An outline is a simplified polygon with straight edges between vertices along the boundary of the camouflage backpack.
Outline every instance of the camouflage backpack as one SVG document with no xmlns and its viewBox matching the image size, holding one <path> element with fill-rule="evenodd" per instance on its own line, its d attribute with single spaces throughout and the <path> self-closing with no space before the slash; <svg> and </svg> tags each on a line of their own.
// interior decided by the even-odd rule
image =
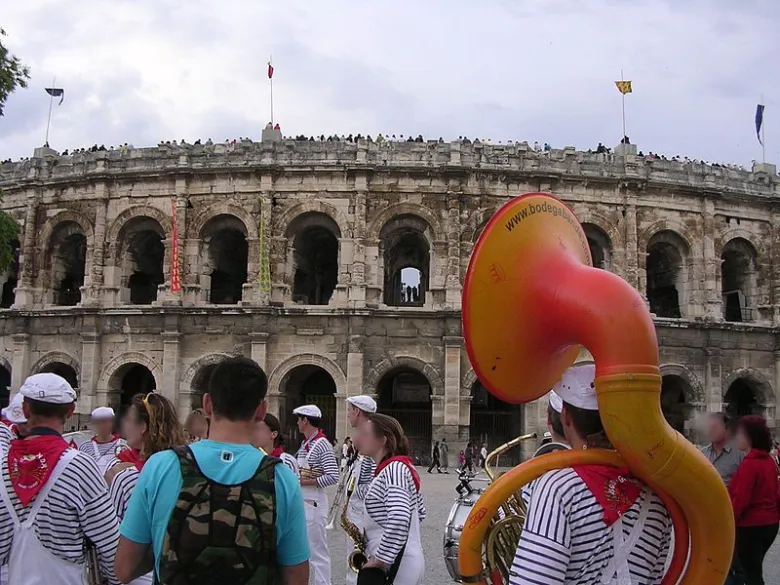
<svg viewBox="0 0 780 585">
<path fill-rule="evenodd" d="M 222 485 L 207 478 L 201 471 L 189 447 L 175 447 L 182 474 L 182 487 L 167 527 L 159 563 L 159 582 L 163 585 L 270 585 L 276 583 L 278 572 L 276 552 L 276 502 L 274 478 L 274 468 L 281 460 L 267 456 L 263 458 L 254 476 L 240 485 Z"/>
</svg>

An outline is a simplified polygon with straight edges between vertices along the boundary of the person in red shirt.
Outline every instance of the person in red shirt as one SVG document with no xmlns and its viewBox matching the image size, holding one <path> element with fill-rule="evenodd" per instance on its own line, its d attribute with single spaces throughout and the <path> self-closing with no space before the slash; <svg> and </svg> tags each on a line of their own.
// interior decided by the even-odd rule
<svg viewBox="0 0 780 585">
<path fill-rule="evenodd" d="M 780 524 L 778 469 L 770 454 L 772 447 L 771 434 L 762 416 L 744 416 L 738 423 L 736 439 L 738 448 L 748 453 L 728 485 L 735 516 L 736 527 L 736 555 L 745 585 L 764 585 L 763 572 L 763 559 L 776 538 Z"/>
</svg>

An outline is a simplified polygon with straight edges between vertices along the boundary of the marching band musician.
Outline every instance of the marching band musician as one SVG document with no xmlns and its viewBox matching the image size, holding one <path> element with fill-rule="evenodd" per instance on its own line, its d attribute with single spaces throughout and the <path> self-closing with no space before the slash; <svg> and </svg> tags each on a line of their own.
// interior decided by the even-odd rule
<svg viewBox="0 0 780 585">
<path fill-rule="evenodd" d="M 30 429 L 27 438 L 13 440 L 0 468 L 0 564 L 8 566 L 8 582 L 14 585 L 56 584 L 61 585 L 83 585 L 85 569 L 85 548 L 87 540 L 94 545 L 103 578 L 117 584 L 113 569 L 114 557 L 119 537 L 117 520 L 103 479 L 93 459 L 84 453 L 70 448 L 62 436 L 65 420 L 74 412 L 77 394 L 66 380 L 52 373 L 40 373 L 27 378 L 19 391 L 24 396 L 23 408 Z"/>
<path fill-rule="evenodd" d="M 113 409 L 109 407 L 98 407 L 91 412 L 91 419 L 95 434 L 90 441 L 86 441 L 79 446 L 79 450 L 93 457 L 102 473 L 106 472 L 109 466 L 121 452 L 127 448 L 127 443 L 118 435 L 113 432 L 115 414 Z"/>
<path fill-rule="evenodd" d="M 526 520 L 512 567 L 510 585 L 597 585 L 617 583 L 635 585 L 657 585 L 661 583 L 669 550 L 672 526 L 669 514 L 659 497 L 626 470 L 597 465 L 587 465 L 548 472 L 541 477 L 533 488 Z M 599 416 L 595 384 L 595 365 L 591 362 L 581 362 L 568 369 L 553 390 L 563 400 L 561 418 L 564 435 L 572 449 L 611 448 Z"/>
<path fill-rule="evenodd" d="M 398 421 L 390 416 L 374 413 L 366 415 L 367 421 L 359 426 L 358 432 L 361 452 L 375 461 L 377 465 L 374 477 L 365 495 L 365 514 L 364 519 L 368 561 L 361 570 L 358 579 L 358 583 L 392 583 L 396 581 L 401 585 L 421 585 L 425 569 L 420 532 L 420 523 L 427 515 L 420 489 L 420 478 L 409 455 L 409 444 Z"/>
<path fill-rule="evenodd" d="M 161 394 L 152 392 L 146 395 L 140 394 L 134 396 L 122 422 L 123 433 L 131 449 L 140 454 L 136 462 L 124 462 L 110 467 L 104 476 L 109 488 L 109 494 L 118 518 L 120 522 L 124 518 L 131 496 L 136 485 L 145 461 L 154 454 L 181 445 L 189 444 L 188 438 L 178 419 L 176 410 L 172 403 Z M 132 585 L 152 584 L 153 580 L 153 572 L 131 581 Z"/>
<path fill-rule="evenodd" d="M 16 439 L 23 438 L 28 434 L 27 420 L 23 411 L 23 397 L 21 393 L 17 393 L 10 402 L 8 407 L 3 410 L 3 418 L 9 423 L 12 437 Z"/>
<path fill-rule="evenodd" d="M 363 530 L 364 502 L 366 493 L 374 476 L 376 465 L 373 459 L 365 455 L 359 454 L 359 438 L 356 434 L 354 441 L 354 450 L 353 461 L 349 462 L 346 471 L 348 475 L 345 486 L 350 484 L 351 477 L 355 477 L 355 487 L 348 503 L 348 519 L 356 525 L 359 529 Z M 365 422 L 367 414 L 376 413 L 377 405 L 374 399 L 366 395 L 360 395 L 347 398 L 347 415 L 350 426 L 355 429 Z M 346 578 L 347 585 L 355 585 L 358 575 L 347 567 Z M 353 544 L 349 536 L 345 535 L 347 542 L 346 550 L 350 551 Z"/>
<path fill-rule="evenodd" d="M 195 408 L 187 417 L 185 424 L 185 429 L 189 436 L 191 442 L 195 442 L 204 439 L 208 438 L 210 422 L 202 408 Z"/>
<path fill-rule="evenodd" d="M 339 480 L 339 467 L 330 442 L 321 429 L 322 413 L 316 405 L 304 405 L 293 410 L 293 414 L 297 416 L 297 429 L 304 439 L 296 455 L 301 472 L 300 482 L 302 489 L 310 550 L 310 563 L 314 576 L 314 585 L 331 585 L 331 565 L 326 533 L 326 526 L 328 511 L 328 499 L 325 491 L 326 487 L 337 484 Z"/>
<path fill-rule="evenodd" d="M 284 447 L 285 442 L 281 427 L 280 421 L 272 414 L 266 413 L 264 419 L 256 424 L 253 442 L 254 446 L 261 449 L 270 456 L 279 458 L 297 477 L 300 477 L 300 472 L 297 460 L 295 457 L 285 452 Z"/>
</svg>

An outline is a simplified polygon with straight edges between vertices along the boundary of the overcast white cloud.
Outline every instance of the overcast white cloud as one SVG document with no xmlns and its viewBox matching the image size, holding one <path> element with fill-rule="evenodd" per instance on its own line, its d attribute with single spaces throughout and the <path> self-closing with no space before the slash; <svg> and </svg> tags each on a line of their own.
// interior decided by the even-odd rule
<svg viewBox="0 0 780 585">
<path fill-rule="evenodd" d="M 0 24 L 8 32 L 7 45 L 33 69 L 30 88 L 13 94 L 0 121 L 0 158 L 28 156 L 43 141 L 48 104 L 44 89 L 54 78 L 66 92 L 65 103 L 54 107 L 50 143 L 57 149 L 128 142 L 141 146 L 174 139 L 257 137 L 268 118 L 267 58 L 273 53 L 275 117 L 286 134 L 392 133 L 450 139 L 462 135 L 500 140 L 535 140 L 587 149 L 600 141 L 614 146 L 621 133 L 620 96 L 613 83 L 622 68 L 635 89 L 627 98 L 628 134 L 641 149 L 719 161 L 747 163 L 762 155 L 752 126 L 755 107 L 763 93 L 766 106 L 767 159 L 780 163 L 780 35 L 780 3 L 775 0 L 630 0 L 328 0 L 324 2 L 243 0 L 29 0 L 4 4 Z"/>
</svg>

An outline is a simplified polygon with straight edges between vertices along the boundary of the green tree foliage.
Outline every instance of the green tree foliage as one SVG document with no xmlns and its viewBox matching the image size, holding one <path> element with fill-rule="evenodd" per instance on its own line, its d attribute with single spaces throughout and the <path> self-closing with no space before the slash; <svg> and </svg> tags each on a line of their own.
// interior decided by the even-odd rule
<svg viewBox="0 0 780 585">
<path fill-rule="evenodd" d="M 29 77 L 29 68 L 23 65 L 19 59 L 10 53 L 4 45 L 1 38 L 7 35 L 4 30 L 0 27 L 0 116 L 4 115 L 3 109 L 8 96 L 19 87 L 26 88 Z"/>
<path fill-rule="evenodd" d="M 0 274 L 4 273 L 10 268 L 13 261 L 14 243 L 18 242 L 18 238 L 20 233 L 20 228 L 18 224 L 11 216 L 4 212 L 0 212 Z"/>
</svg>

